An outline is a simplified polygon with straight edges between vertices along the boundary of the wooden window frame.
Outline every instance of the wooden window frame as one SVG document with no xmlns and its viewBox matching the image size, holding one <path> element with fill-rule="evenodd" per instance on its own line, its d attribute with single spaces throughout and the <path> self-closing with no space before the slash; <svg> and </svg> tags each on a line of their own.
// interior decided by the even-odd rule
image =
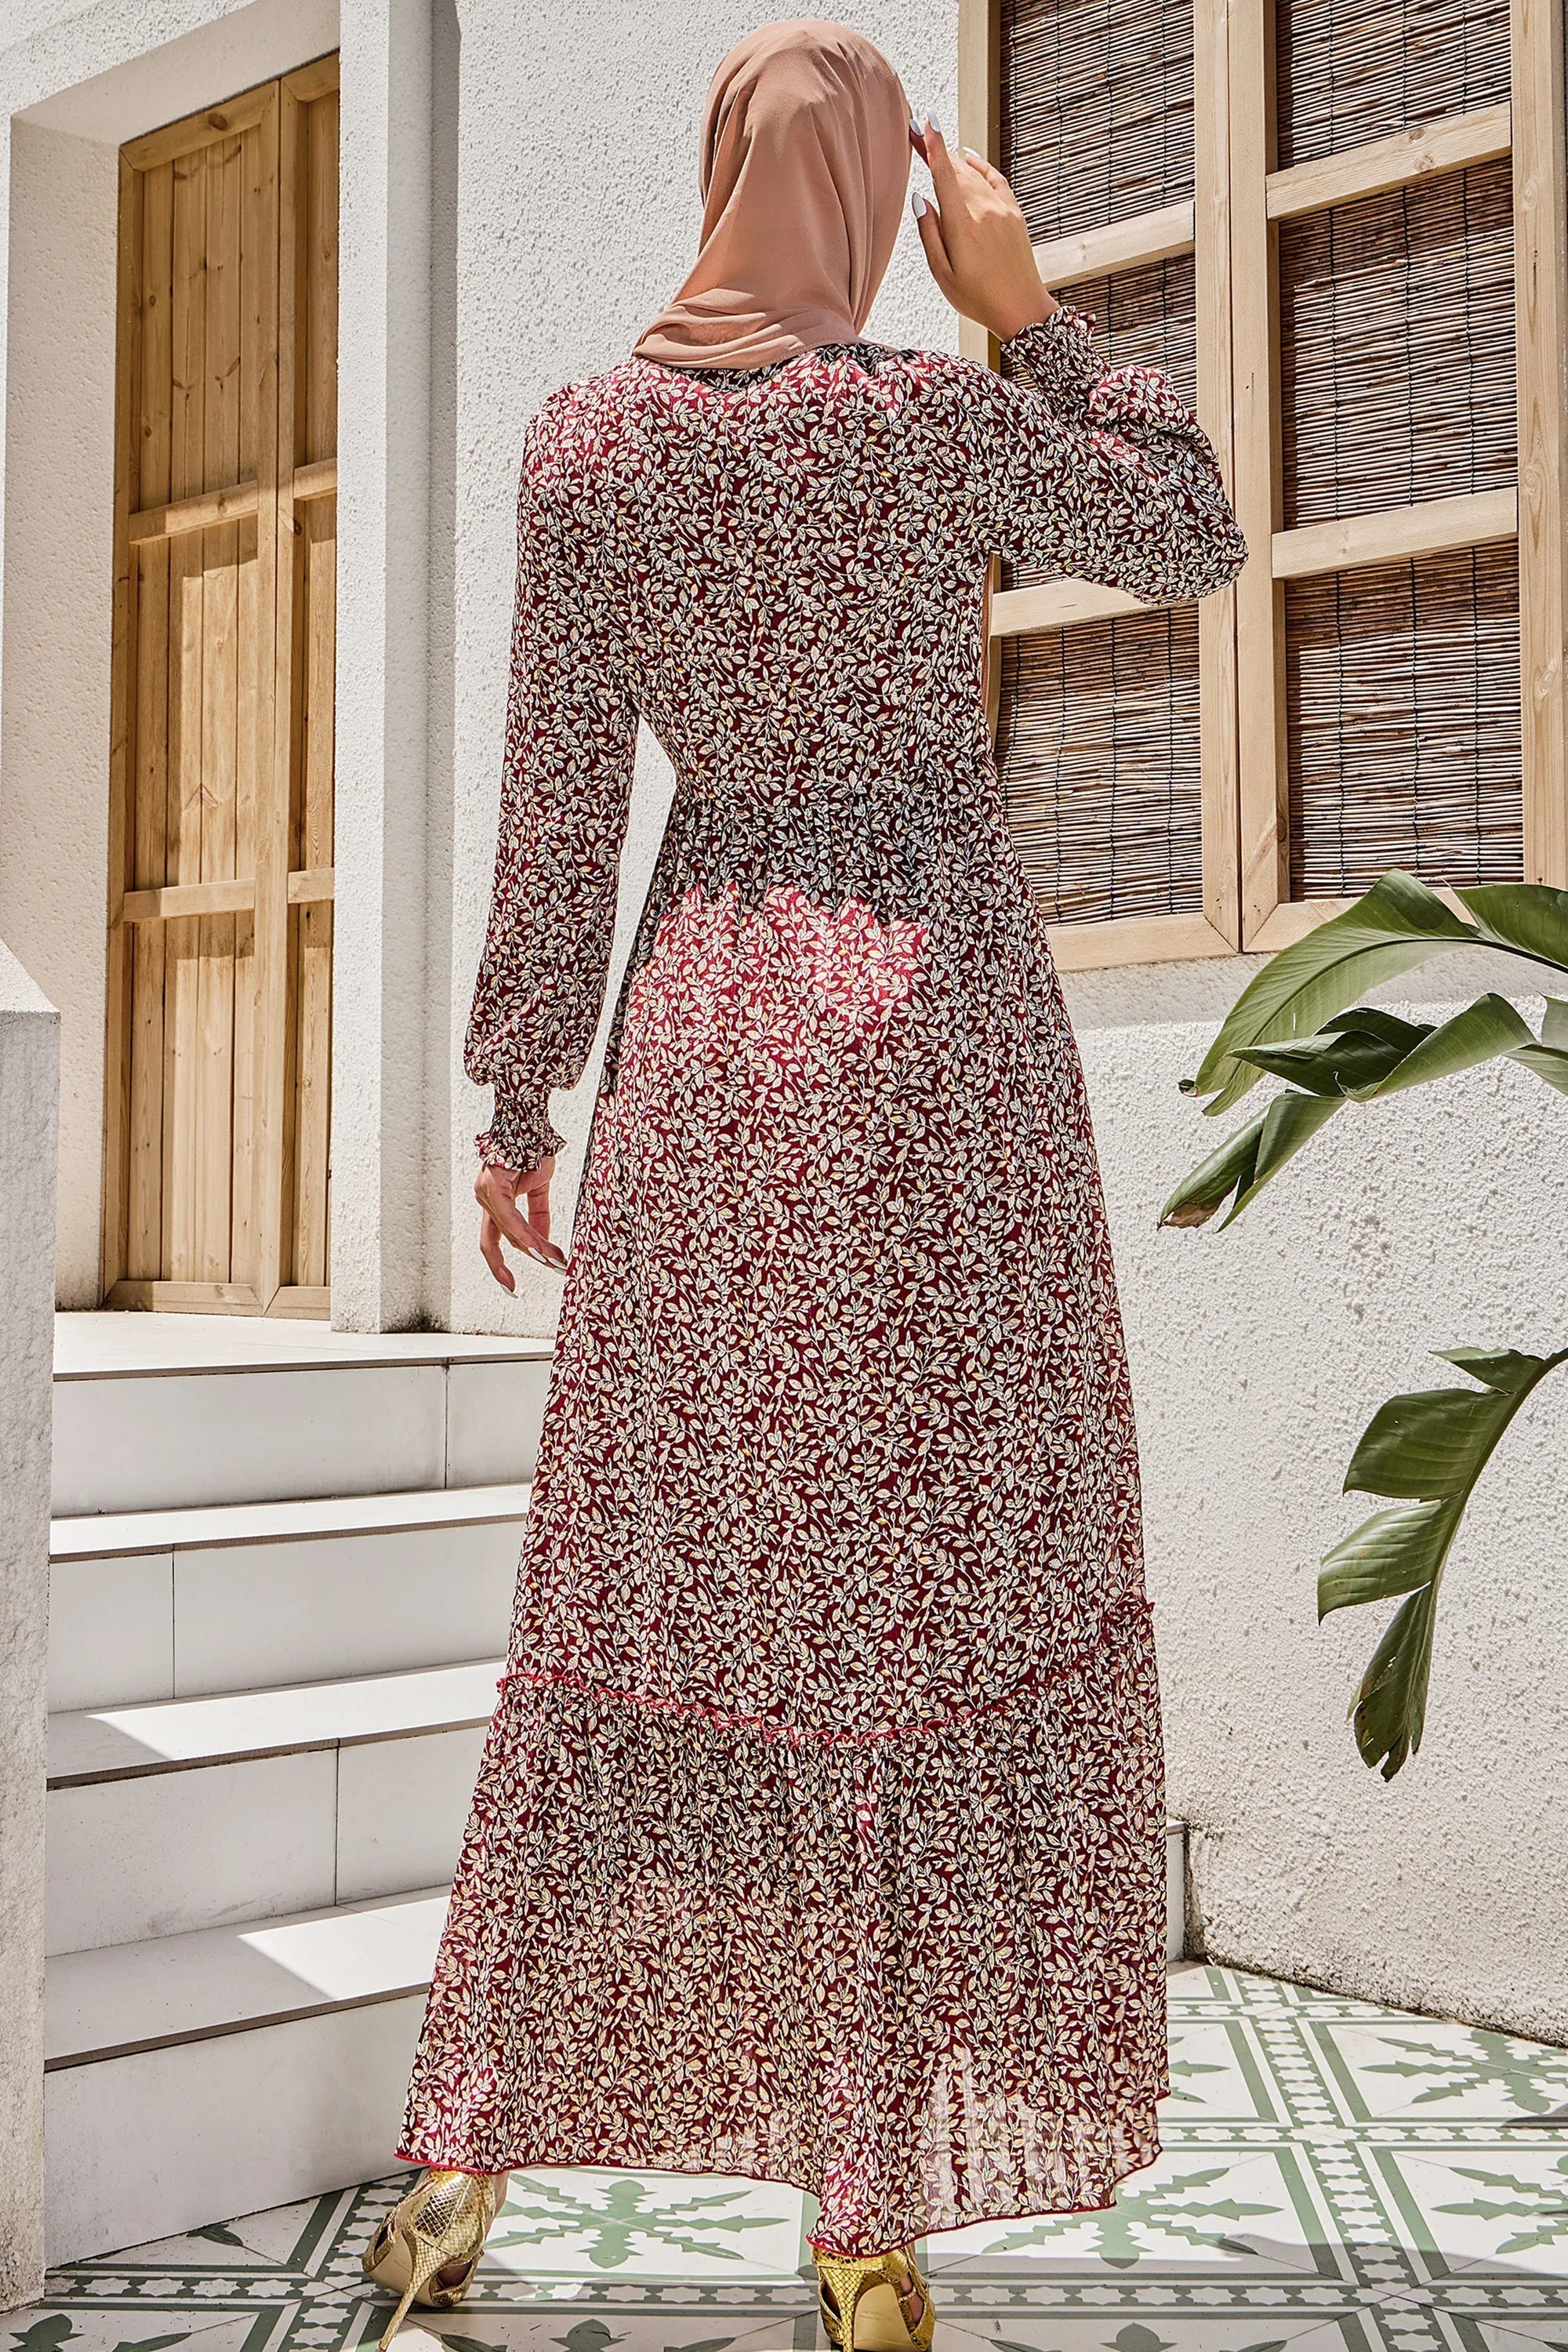
<svg viewBox="0 0 1568 2352">
<path fill-rule="evenodd" d="M 1235 0 L 1231 44 L 1233 281 L 1235 301 L 1237 513 L 1253 551 L 1237 584 L 1243 946 L 1270 952 L 1305 935 L 1352 901 L 1336 898 L 1292 900 L 1284 668 L 1284 583 L 1514 539 L 1519 542 L 1524 879 L 1568 886 L 1568 783 L 1564 777 L 1564 401 L 1562 368 L 1568 306 L 1561 0 L 1511 0 L 1510 38 L 1510 101 L 1447 117 L 1286 170 L 1274 169 L 1273 0 Z M 1282 526 L 1279 222 L 1508 155 L 1512 163 L 1520 489 L 1445 497 L 1287 530 Z"/>
<path fill-rule="evenodd" d="M 1510 101 L 1443 118 L 1285 170 L 1275 169 L 1274 0 L 1194 0 L 1194 201 L 1035 248 L 1044 278 L 1053 289 L 1194 251 L 1198 322 L 1197 415 L 1214 444 L 1251 553 L 1237 583 L 1199 604 L 1204 915 L 1050 927 L 1056 958 L 1065 970 L 1283 947 L 1342 909 L 1348 898 L 1292 900 L 1284 669 L 1284 583 L 1517 538 L 1519 551 L 1523 879 L 1568 888 L 1568 162 L 1564 150 L 1563 0 L 1510 0 Z M 1519 489 L 1436 499 L 1289 530 L 1283 529 L 1278 243 L 1279 222 L 1505 156 L 1512 160 Z M 962 141 L 994 160 L 1000 148 L 1000 0 L 959 0 L 959 112 Z M 1148 608 L 1121 593 L 1068 580 L 992 599 L 989 638 Z M 994 341 L 964 320 L 960 348 L 994 367 Z"/>
<path fill-rule="evenodd" d="M 264 212 L 277 252 L 297 255 L 300 110 L 339 86 L 337 52 L 128 143 L 120 153 L 110 792 L 105 1104 L 100 1293 L 108 1307 L 323 1318 L 331 1311 L 329 1285 L 283 1281 L 289 1253 L 289 1163 L 293 1136 L 292 910 L 332 901 L 333 868 L 289 869 L 288 856 L 297 752 L 288 716 L 293 708 L 293 565 L 285 553 L 298 530 L 296 508 L 337 493 L 336 460 L 295 467 L 295 366 L 267 362 L 255 386 L 258 412 L 256 478 L 146 509 L 138 498 L 142 271 L 142 189 L 146 172 L 252 127 L 260 131 Z M 132 1043 L 132 960 L 134 933 L 194 917 L 243 912 L 255 916 L 258 1049 L 255 1070 L 255 1132 L 269 1141 L 257 1156 L 254 1201 L 259 1271 L 257 1283 L 129 1278 Z M 272 667 L 272 693 L 256 696 L 257 852 L 255 877 L 132 888 L 132 726 L 126 706 L 136 677 L 136 548 L 255 515 L 258 528 L 258 608 L 268 617 L 258 659 Z M 262 273 L 257 326 L 258 349 L 295 360 L 295 273 Z"/>
<path fill-rule="evenodd" d="M 1230 185 L 1226 0 L 1194 0 L 1194 198 L 1092 231 L 1038 245 L 1035 248 L 1042 277 L 1054 290 L 1190 253 L 1194 264 L 1197 415 L 1215 447 L 1228 490 L 1232 484 L 1231 386 Z M 1069 971 L 1227 955 L 1239 947 L 1237 725 L 1234 583 L 1197 604 L 1203 911 L 1048 925 L 1048 936 L 1058 967 Z M 994 162 L 1000 152 L 1001 0 L 959 0 L 959 129 L 961 142 Z M 988 653 L 994 680 L 997 640 L 1160 607 L 1112 588 L 1069 579 L 994 594 L 989 601 Z M 960 348 L 993 368 L 999 362 L 995 341 L 969 320 L 960 320 Z"/>
</svg>

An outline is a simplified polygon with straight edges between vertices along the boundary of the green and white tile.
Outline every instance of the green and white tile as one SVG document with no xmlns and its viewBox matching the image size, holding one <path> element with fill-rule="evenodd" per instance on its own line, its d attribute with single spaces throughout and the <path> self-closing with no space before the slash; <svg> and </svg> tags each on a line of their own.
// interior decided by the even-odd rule
<svg viewBox="0 0 1568 2352">
<path fill-rule="evenodd" d="M 491 2263 L 513 2278 L 545 2281 L 626 2274 L 639 2278 L 794 2279 L 810 2257 L 805 2243 L 805 2198 L 797 2190 L 749 2181 L 584 2169 L 514 2174 L 505 2207 L 489 2241 Z"/>
<path fill-rule="evenodd" d="M 1568 2053 L 1237 1972 L 1188 1965 L 1171 1977 L 1172 2097 L 1162 2111 L 1163 2158 L 1125 2184 L 1114 2211 L 990 2223 L 931 2240 L 926 2249 L 947 2352 L 1568 2352 L 1568 2133 L 1508 2127 L 1510 2116 L 1542 2114 L 1568 2097 Z M 820 2344 L 810 2272 L 810 2202 L 795 2190 L 749 2181 L 600 2170 L 542 2169 L 517 2176 L 472 2294 L 456 2314 L 422 2314 L 402 2338 L 407 2352 L 816 2352 Z M 384 2328 L 388 2299 L 363 2282 L 358 2253 L 407 2179 L 402 2175 L 58 2271 L 40 2305 L 0 2318 L 0 2352 L 363 2352 Z"/>
</svg>

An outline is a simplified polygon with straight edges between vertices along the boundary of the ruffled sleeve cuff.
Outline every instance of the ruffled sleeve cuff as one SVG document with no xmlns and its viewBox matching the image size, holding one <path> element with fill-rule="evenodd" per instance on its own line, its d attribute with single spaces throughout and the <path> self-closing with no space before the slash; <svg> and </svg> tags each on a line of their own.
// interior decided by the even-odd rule
<svg viewBox="0 0 1568 2352">
<path fill-rule="evenodd" d="M 545 1158 L 561 1150 L 563 1141 L 548 1117 L 546 1094 L 524 1097 L 506 1097 L 497 1089 L 492 1126 L 475 1139 L 483 1165 L 501 1164 L 521 1174 L 530 1172 Z"/>
<path fill-rule="evenodd" d="M 1092 321 L 1081 311 L 1062 306 L 1043 322 L 1026 326 L 1001 346 L 1006 373 L 1045 397 L 1068 418 L 1081 418 L 1090 393 L 1106 372 L 1092 345 Z"/>
</svg>

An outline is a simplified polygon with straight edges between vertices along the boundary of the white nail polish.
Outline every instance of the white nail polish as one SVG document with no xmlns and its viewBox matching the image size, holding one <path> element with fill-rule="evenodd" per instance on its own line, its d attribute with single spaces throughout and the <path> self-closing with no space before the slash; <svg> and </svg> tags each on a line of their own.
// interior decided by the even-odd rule
<svg viewBox="0 0 1568 2352">
<path fill-rule="evenodd" d="M 922 136 L 920 122 L 911 111 L 909 122 L 909 127 L 911 133 L 917 139 Z"/>
<path fill-rule="evenodd" d="M 918 192 L 914 192 L 910 198 L 910 207 L 912 215 L 917 222 L 922 217 L 927 208 L 925 198 Z"/>
<path fill-rule="evenodd" d="M 933 114 L 927 117 L 927 130 L 935 133 L 937 137 L 945 142 L 945 136 L 939 120 Z"/>
</svg>

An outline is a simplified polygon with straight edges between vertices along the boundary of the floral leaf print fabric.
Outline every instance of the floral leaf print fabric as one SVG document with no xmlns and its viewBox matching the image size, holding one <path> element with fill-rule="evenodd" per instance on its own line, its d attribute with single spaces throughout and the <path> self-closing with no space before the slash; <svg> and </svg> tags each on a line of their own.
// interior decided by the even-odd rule
<svg viewBox="0 0 1568 2352">
<path fill-rule="evenodd" d="M 1142 1565 L 1135 1437 L 1110 1252 L 1081 1074 L 1042 929 L 1009 839 L 979 694 L 984 566 L 997 550 L 1173 599 L 1230 579 L 1244 555 L 1205 436 L 1159 375 L 1099 369 L 1084 320 L 1061 312 L 1010 346 L 1013 382 L 946 356 L 863 345 L 811 352 L 759 374 L 697 377 L 635 360 L 552 401 L 531 432 L 523 482 L 515 663 L 495 898 L 469 1035 L 469 1072 L 497 1087 L 484 1152 L 524 1168 L 552 1146 L 547 1093 L 579 1076 L 599 1014 L 637 716 L 671 755 L 677 793 L 606 1055 L 521 1565 L 507 1673 L 486 1749 L 410 2093 L 405 2155 L 479 2170 L 575 2162 L 758 2175 L 814 2191 L 823 2247 L 859 2254 L 973 2220 L 1106 2204 L 1124 2173 L 1153 2159 L 1163 2076 L 1163 1822 L 1157 1688 Z"/>
</svg>

